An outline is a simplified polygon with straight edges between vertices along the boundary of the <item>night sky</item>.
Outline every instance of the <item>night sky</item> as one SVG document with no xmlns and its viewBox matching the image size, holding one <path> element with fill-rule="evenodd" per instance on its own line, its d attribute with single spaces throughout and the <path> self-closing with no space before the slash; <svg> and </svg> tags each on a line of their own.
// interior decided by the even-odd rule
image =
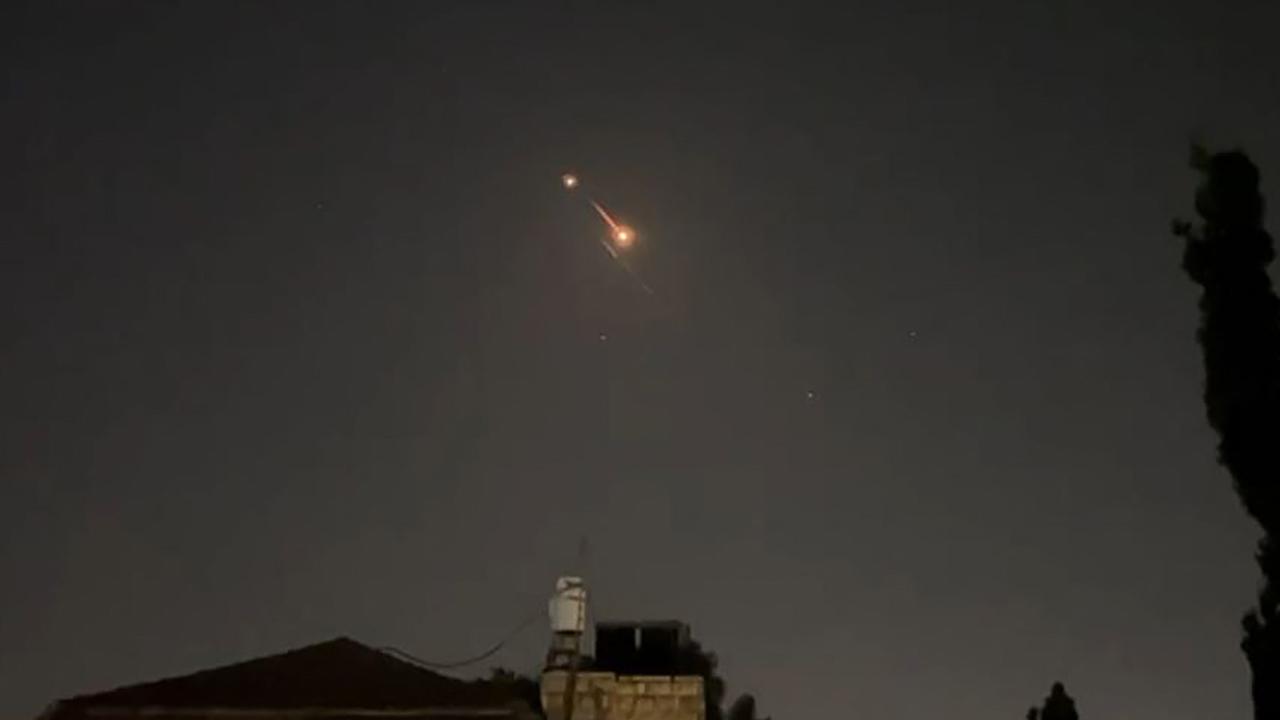
<svg viewBox="0 0 1280 720">
<path fill-rule="evenodd" d="M 1273 207 L 1280 198 L 1280 2 L 1084 3 L 875 0 L 827 8 L 578 3 L 36 3 L 3 11 L 0 29 L 0 717 L 26 719 L 56 698 L 209 667 L 344 635 L 444 661 L 477 653 L 544 606 L 557 574 L 585 571 L 598 618 L 683 618 L 720 658 L 731 696 L 749 690 L 775 719 L 1016 720 L 1061 679 L 1088 720 L 1243 718 L 1251 711 L 1238 622 L 1254 591 L 1253 528 L 1218 466 L 1201 402 L 1195 287 L 1182 273 L 1169 219 L 1192 212 L 1191 132 L 1252 152 Z M 558 181 L 568 168 L 641 235 L 630 261 L 655 292 L 649 296 L 600 248 L 601 221 Z M 491 662 L 536 672 L 547 640 L 540 620 Z"/>
</svg>

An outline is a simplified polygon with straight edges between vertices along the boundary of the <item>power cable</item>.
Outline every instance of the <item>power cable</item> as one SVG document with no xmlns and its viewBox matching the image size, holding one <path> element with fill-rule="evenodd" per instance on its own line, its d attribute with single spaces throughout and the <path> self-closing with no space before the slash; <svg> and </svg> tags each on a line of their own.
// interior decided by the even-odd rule
<svg viewBox="0 0 1280 720">
<path fill-rule="evenodd" d="M 479 655 L 462 660 L 450 662 L 436 662 L 423 659 L 393 646 L 383 646 L 378 649 L 409 661 L 425 668 L 439 670 L 460 668 L 480 662 L 494 655 L 503 649 L 506 645 L 545 613 L 545 610 L 540 610 L 526 618 L 514 629 L 492 646 Z"/>
<path fill-rule="evenodd" d="M 393 646 L 382 646 L 378 649 L 428 669 L 443 670 L 460 668 L 480 662 L 494 655 L 500 651 L 512 640 L 531 625 L 535 621 L 544 616 L 547 611 L 543 608 L 531 614 L 523 620 L 511 631 L 499 641 L 479 655 L 462 660 L 450 662 L 436 662 L 426 660 Z"/>
</svg>

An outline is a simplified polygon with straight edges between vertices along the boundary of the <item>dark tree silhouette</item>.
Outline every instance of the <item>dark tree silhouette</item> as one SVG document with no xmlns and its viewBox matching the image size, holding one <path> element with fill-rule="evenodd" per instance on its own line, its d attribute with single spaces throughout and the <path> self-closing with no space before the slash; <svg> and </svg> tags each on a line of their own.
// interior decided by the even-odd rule
<svg viewBox="0 0 1280 720">
<path fill-rule="evenodd" d="M 1038 708 L 1034 706 L 1029 709 L 1026 716 L 1027 720 L 1074 720 L 1078 720 L 1078 714 L 1076 710 L 1074 701 L 1066 692 L 1063 683 L 1057 682 L 1052 685 L 1050 694 L 1045 700 L 1043 706 Z"/>
<path fill-rule="evenodd" d="M 756 708 L 756 703 L 754 697 L 748 693 L 740 696 L 731 706 L 727 714 L 727 720 L 770 720 L 770 718 L 758 719 Z"/>
<path fill-rule="evenodd" d="M 1255 720 L 1280 720 L 1280 554 L 1275 543 L 1280 542 L 1280 306 L 1265 267 L 1275 258 L 1272 239 L 1263 228 L 1263 201 L 1259 191 L 1259 171 L 1242 152 L 1208 153 L 1198 146 L 1193 148 L 1192 165 L 1204 176 L 1196 196 L 1196 209 L 1202 221 L 1198 228 L 1185 221 L 1174 222 L 1174 232 L 1185 239 L 1183 268 L 1203 289 L 1198 337 L 1203 353 L 1206 374 L 1204 396 L 1209 422 L 1219 435 L 1217 459 L 1229 472 L 1243 505 L 1264 531 L 1255 554 L 1263 575 L 1257 606 L 1244 616 L 1242 648 L 1252 671 L 1251 686 Z"/>
<path fill-rule="evenodd" d="M 705 649 L 695 640 L 691 640 L 682 649 L 678 662 L 677 673 L 702 676 L 704 683 L 705 711 L 705 720 L 722 720 L 723 716 L 722 704 L 725 691 L 725 682 L 717 673 L 718 659 L 714 652 Z"/>
<path fill-rule="evenodd" d="M 698 675 L 703 678 L 705 698 L 705 720 L 771 720 L 771 718 L 758 719 L 756 715 L 756 701 L 751 694 L 743 694 L 735 701 L 727 713 L 722 708 L 726 690 L 726 683 L 717 673 L 718 660 L 714 652 L 706 650 L 695 640 L 691 640 L 682 650 L 677 669 L 680 674 Z"/>
<path fill-rule="evenodd" d="M 484 682 L 506 689 L 512 696 L 524 701 L 536 713 L 542 714 L 540 685 L 534 678 L 518 674 L 506 668 L 497 667 L 491 668 L 489 678 Z"/>
</svg>

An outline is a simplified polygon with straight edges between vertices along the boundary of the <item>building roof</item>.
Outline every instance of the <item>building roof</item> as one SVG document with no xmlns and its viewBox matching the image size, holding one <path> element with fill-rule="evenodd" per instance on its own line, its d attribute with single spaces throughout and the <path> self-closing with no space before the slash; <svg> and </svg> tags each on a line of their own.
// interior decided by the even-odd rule
<svg viewBox="0 0 1280 720">
<path fill-rule="evenodd" d="M 291 651 L 177 677 L 71 698 L 57 703 L 46 715 L 46 720 L 74 720 L 79 718 L 132 716 L 167 717 L 309 717 L 444 717 L 517 716 L 531 711 L 511 686 L 483 681 L 465 681 L 441 675 L 345 637 L 339 638 Z"/>
<path fill-rule="evenodd" d="M 601 628 L 655 628 L 689 630 L 688 624 L 680 620 L 673 620 L 649 619 L 647 620 L 615 620 L 599 621 L 595 623 L 596 627 Z"/>
</svg>

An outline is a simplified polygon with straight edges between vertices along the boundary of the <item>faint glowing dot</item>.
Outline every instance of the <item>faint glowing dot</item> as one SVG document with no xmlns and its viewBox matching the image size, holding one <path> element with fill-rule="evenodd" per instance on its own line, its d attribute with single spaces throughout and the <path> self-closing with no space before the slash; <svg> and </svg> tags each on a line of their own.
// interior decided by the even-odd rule
<svg viewBox="0 0 1280 720">
<path fill-rule="evenodd" d="M 607 341 L 608 337 L 606 333 L 600 333 L 599 336 L 599 340 L 602 341 Z"/>
<path fill-rule="evenodd" d="M 566 173 L 561 176 L 563 186 L 567 189 L 572 189 L 577 187 L 579 183 L 578 178 L 572 174 Z"/>
<path fill-rule="evenodd" d="M 808 390 L 810 391 L 806 391 L 806 395 L 807 399 L 812 400 L 816 398 L 816 393 L 812 390 Z"/>
<path fill-rule="evenodd" d="M 613 238 L 615 242 L 619 247 L 624 248 L 628 247 L 634 242 L 635 234 L 633 230 L 625 226 L 618 226 L 613 232 Z"/>
</svg>

